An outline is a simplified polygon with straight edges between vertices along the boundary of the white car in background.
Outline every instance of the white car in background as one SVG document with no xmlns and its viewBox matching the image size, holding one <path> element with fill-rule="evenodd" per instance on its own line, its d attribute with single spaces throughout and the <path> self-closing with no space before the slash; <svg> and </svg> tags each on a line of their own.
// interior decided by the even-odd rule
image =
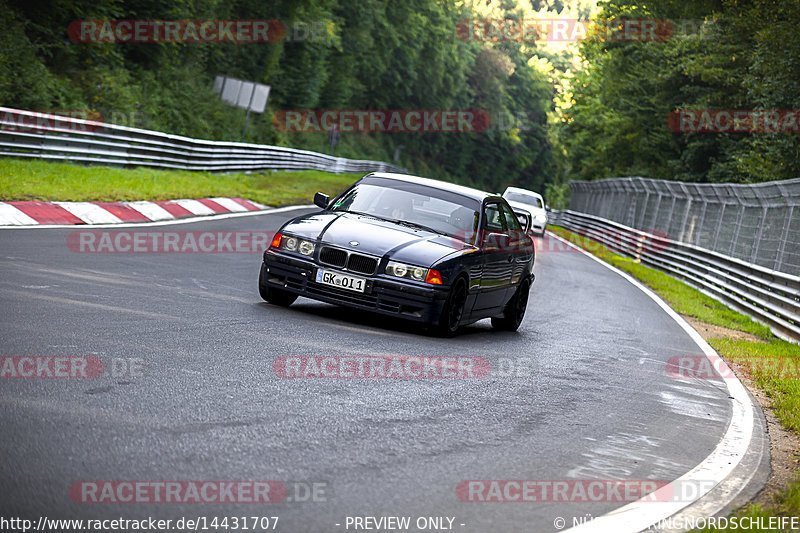
<svg viewBox="0 0 800 533">
<path fill-rule="evenodd" d="M 514 210 L 518 209 L 526 211 L 531 214 L 531 225 L 530 230 L 540 236 L 543 236 L 547 225 L 547 213 L 543 197 L 539 194 L 529 190 L 513 187 L 507 187 L 502 195 Z"/>
</svg>

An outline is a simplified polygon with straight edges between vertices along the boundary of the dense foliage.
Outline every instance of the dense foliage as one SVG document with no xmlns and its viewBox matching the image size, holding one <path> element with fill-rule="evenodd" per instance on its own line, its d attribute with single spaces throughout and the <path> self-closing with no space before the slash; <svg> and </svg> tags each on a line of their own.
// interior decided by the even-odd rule
<svg viewBox="0 0 800 533">
<path fill-rule="evenodd" d="M 490 115 L 491 128 L 477 133 L 343 133 L 336 155 L 394 161 L 414 172 L 498 190 L 510 184 L 547 191 L 555 206 L 566 202 L 566 181 L 628 175 L 695 181 L 760 181 L 800 177 L 800 134 L 675 132 L 668 127 L 668 115 L 680 109 L 793 110 L 800 107 L 800 2 L 781 0 L 609 0 L 595 13 L 595 0 L 497 0 L 476 2 L 461 0 L 275 0 L 11 0 L 0 5 L 5 30 L 0 35 L 0 104 L 32 110 L 92 110 L 110 122 L 210 139 L 240 140 L 246 112 L 223 104 L 213 90 L 214 76 L 224 74 L 272 86 L 267 113 L 250 116 L 245 141 L 329 151 L 327 133 L 288 133 L 273 125 L 274 114 L 287 110 L 479 110 Z M 66 31 L 72 21 L 85 20 L 269 19 L 282 21 L 288 32 L 283 40 L 267 43 L 147 43 L 74 42 Z M 534 42 L 465 39 L 458 29 L 460 21 L 481 18 L 502 19 L 532 18 L 669 19 L 675 30 L 667 39 L 651 41 L 587 39 L 580 45 L 555 50 Z"/>
<path fill-rule="evenodd" d="M 738 132 L 718 132 L 674 131 L 667 124 L 669 114 L 678 110 L 771 110 L 790 111 L 800 109 L 800 2 L 783 0 L 697 0 L 689 3 L 676 0 L 614 0 L 601 4 L 600 17 L 608 19 L 668 19 L 674 22 L 674 32 L 667 40 L 644 42 L 585 41 L 580 48 L 586 66 L 573 79 L 574 102 L 564 113 L 565 122 L 557 136 L 566 154 L 562 173 L 570 179 L 587 179 L 631 175 L 687 181 L 754 182 L 800 177 L 800 134 L 788 124 L 785 132 L 749 131 L 749 123 Z"/>
<path fill-rule="evenodd" d="M 272 86 L 267 113 L 249 117 L 246 141 L 329 151 L 327 133 L 284 133 L 272 125 L 273 114 L 281 110 L 482 110 L 490 115 L 493 125 L 481 133 L 343 133 L 336 155 L 393 161 L 415 172 L 498 189 L 510 183 L 539 189 L 553 168 L 546 130 L 546 114 L 551 105 L 552 87 L 546 75 L 527 64 L 533 53 L 516 42 L 490 44 L 460 39 L 455 30 L 460 20 L 474 17 L 469 7 L 457 0 L 360 0 L 356 2 L 341 0 L 73 0 L 16 0 L 0 5 L 0 16 L 5 22 L 0 41 L 0 102 L 6 106 L 37 110 L 94 110 L 111 122 L 203 138 L 240 140 L 246 111 L 224 105 L 212 90 L 215 75 L 224 74 Z M 68 39 L 67 28 L 73 20 L 102 20 L 265 19 L 282 21 L 288 31 L 285 38 L 275 43 L 83 43 Z M 515 2 L 507 2 L 500 16 L 514 16 Z"/>
</svg>

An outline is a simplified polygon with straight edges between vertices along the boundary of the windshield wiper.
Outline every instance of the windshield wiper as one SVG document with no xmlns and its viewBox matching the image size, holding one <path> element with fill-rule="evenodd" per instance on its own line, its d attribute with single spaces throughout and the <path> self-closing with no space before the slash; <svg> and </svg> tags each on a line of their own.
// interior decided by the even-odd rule
<svg viewBox="0 0 800 533">
<path fill-rule="evenodd" d="M 428 231 L 442 235 L 449 236 L 447 233 L 424 225 L 413 222 L 385 217 L 369 213 L 349 210 L 341 210 L 343 211 L 352 214 L 374 218 L 380 220 L 396 223 L 405 226 Z"/>
<path fill-rule="evenodd" d="M 373 218 L 378 220 L 394 222 L 396 221 L 393 219 L 382 217 L 381 216 L 369 213 L 349 210 L 341 210 L 347 213 Z"/>
<path fill-rule="evenodd" d="M 406 226 L 420 229 L 447 236 L 448 234 L 440 230 L 435 229 L 424 225 L 413 222 L 402 220 L 393 219 L 392 222 L 394 222 Z"/>
</svg>

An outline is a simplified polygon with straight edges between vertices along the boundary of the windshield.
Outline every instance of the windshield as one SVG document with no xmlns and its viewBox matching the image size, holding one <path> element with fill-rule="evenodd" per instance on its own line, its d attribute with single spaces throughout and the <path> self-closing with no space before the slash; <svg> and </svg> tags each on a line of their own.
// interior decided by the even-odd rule
<svg viewBox="0 0 800 533">
<path fill-rule="evenodd" d="M 475 229 L 477 222 L 479 205 L 477 201 L 460 195 L 416 184 L 398 183 L 385 180 L 383 185 L 361 182 L 334 203 L 332 211 L 345 211 L 365 214 L 411 226 L 416 226 L 446 235 L 463 238 Z"/>
<path fill-rule="evenodd" d="M 514 192 L 507 192 L 505 196 L 507 201 L 513 201 L 526 204 L 535 206 L 541 208 L 543 207 L 542 200 L 538 197 L 522 193 Z"/>
</svg>

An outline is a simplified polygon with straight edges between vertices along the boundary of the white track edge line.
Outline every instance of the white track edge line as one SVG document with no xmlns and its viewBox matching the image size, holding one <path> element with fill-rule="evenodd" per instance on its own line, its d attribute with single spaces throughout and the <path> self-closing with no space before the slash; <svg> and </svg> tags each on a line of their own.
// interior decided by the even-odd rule
<svg viewBox="0 0 800 533">
<path fill-rule="evenodd" d="M 699 500 L 730 474 L 740 462 L 749 448 L 754 426 L 754 407 L 746 390 L 739 379 L 724 379 L 729 395 L 733 398 L 731 420 L 725 433 L 713 451 L 693 469 L 656 492 L 664 491 L 665 495 L 685 483 L 693 483 L 704 488 L 696 496 L 685 501 L 652 501 L 653 496 L 643 498 L 567 530 L 579 533 L 598 531 L 638 532 L 666 519 Z M 648 296 L 674 320 L 701 349 L 712 365 L 724 364 L 719 356 L 694 328 L 653 291 L 628 274 L 555 234 L 549 234 L 621 276 Z M 713 471 L 713 479 L 709 476 L 697 477 L 699 473 Z M 711 487 L 708 481 L 715 481 Z"/>
<path fill-rule="evenodd" d="M 91 228 L 103 228 L 107 229 L 135 227 L 149 227 L 169 225 L 193 223 L 214 220 L 280 213 L 294 210 L 310 208 L 316 208 L 313 204 L 305 205 L 289 206 L 278 208 L 255 211 L 198 216 L 163 221 L 103 224 L 67 224 L 49 225 L 45 224 L 25 226 L 0 226 L 0 230 L 18 230 L 41 229 L 73 229 L 77 230 Z"/>
</svg>

